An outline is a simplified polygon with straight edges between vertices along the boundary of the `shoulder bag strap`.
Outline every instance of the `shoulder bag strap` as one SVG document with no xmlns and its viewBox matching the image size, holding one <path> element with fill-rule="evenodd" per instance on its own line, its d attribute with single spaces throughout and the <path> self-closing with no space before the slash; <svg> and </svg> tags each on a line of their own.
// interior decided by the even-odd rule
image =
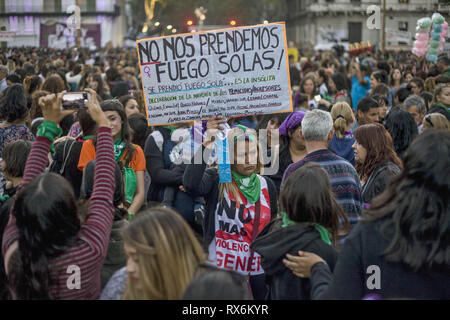
<svg viewBox="0 0 450 320">
<path fill-rule="evenodd" d="M 63 163 L 60 169 L 60 173 L 62 176 L 65 170 L 65 167 L 70 154 L 73 146 L 75 144 L 76 140 L 69 140 L 73 143 L 71 143 L 68 151 L 66 155 L 66 148 L 69 141 L 66 141 L 64 146 L 63 159 Z"/>
</svg>

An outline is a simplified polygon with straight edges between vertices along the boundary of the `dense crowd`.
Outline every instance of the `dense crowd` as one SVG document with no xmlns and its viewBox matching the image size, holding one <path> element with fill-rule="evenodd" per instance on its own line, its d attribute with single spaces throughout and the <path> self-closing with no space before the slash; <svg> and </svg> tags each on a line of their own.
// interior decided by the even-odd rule
<svg viewBox="0 0 450 320">
<path fill-rule="evenodd" d="M 148 127 L 136 50 L 107 48 L 93 51 L 82 49 L 9 48 L 0 50 L 0 245 L 0 299 L 237 299 L 364 299 L 375 295 L 379 299 L 450 299 L 450 281 L 450 58 L 443 53 L 435 65 L 406 52 L 364 53 L 354 57 L 336 48 L 330 51 L 299 52 L 300 60 L 288 57 L 293 110 L 289 113 L 215 119 Z M 223 131 L 233 147 L 231 169 L 231 182 L 222 182 L 214 136 Z M 70 92 L 87 92 L 91 98 L 83 109 L 62 109 L 63 96 Z M 203 161 L 180 161 L 184 151 L 176 139 L 181 131 L 188 136 L 187 143 Z M 269 164 L 260 162 L 264 149 L 276 160 Z M 258 140 L 259 129 L 267 129 L 267 136 Z M 201 141 L 194 141 L 195 134 L 200 133 Z"/>
</svg>

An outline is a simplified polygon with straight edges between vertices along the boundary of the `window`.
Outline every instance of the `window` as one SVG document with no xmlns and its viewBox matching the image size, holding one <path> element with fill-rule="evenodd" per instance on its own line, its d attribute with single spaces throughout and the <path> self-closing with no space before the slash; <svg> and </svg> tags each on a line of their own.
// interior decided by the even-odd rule
<svg viewBox="0 0 450 320">
<path fill-rule="evenodd" d="M 406 21 L 399 21 L 399 31 L 408 31 L 408 22 Z"/>
<path fill-rule="evenodd" d="M 0 0 L 0 13 L 5 13 L 5 0 Z"/>
<path fill-rule="evenodd" d="M 409 0 L 399 0 L 399 3 L 405 4 L 409 3 Z"/>
<path fill-rule="evenodd" d="M 96 0 L 87 0 L 87 11 L 90 12 L 95 12 L 96 10 Z"/>
<path fill-rule="evenodd" d="M 55 12 L 62 12 L 62 0 L 55 0 Z"/>
</svg>

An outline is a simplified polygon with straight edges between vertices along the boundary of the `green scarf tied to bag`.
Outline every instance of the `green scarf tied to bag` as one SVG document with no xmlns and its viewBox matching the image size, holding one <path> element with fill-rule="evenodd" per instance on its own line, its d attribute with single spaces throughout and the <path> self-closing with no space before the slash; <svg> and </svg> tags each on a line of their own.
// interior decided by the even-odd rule
<svg viewBox="0 0 450 320">
<path fill-rule="evenodd" d="M 123 167 L 124 180 L 125 188 L 125 198 L 127 202 L 131 204 L 133 200 L 135 193 L 137 185 L 137 177 L 135 171 L 131 168 L 127 167 Z M 126 145 L 122 138 L 114 142 L 114 153 L 116 162 L 120 162 L 125 150 Z"/>
<path fill-rule="evenodd" d="M 231 174 L 238 187 L 242 193 L 250 203 L 255 203 L 259 200 L 261 189 L 261 185 L 260 180 L 257 174 L 253 173 L 249 176 L 244 176 L 232 171 Z"/>
<path fill-rule="evenodd" d="M 330 245 L 332 245 L 331 238 L 329 231 L 327 229 L 320 225 L 315 223 L 314 226 L 319 233 L 322 240 L 326 243 Z M 296 223 L 289 219 L 289 218 L 285 212 L 283 212 L 281 213 L 282 217 L 282 221 L 283 221 L 282 227 L 286 227 L 291 225 L 295 225 Z"/>
</svg>

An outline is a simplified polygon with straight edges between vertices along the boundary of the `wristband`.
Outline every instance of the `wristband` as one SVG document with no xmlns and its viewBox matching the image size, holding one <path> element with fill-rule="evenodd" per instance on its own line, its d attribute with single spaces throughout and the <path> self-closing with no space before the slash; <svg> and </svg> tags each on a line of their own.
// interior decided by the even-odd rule
<svg viewBox="0 0 450 320">
<path fill-rule="evenodd" d="M 50 140 L 51 145 L 50 149 L 52 153 L 53 156 L 55 156 L 55 151 L 54 147 L 53 142 L 55 138 L 62 134 L 62 129 L 58 127 L 58 125 L 54 122 L 46 120 L 39 127 L 36 135 L 39 136 L 45 137 Z"/>
<path fill-rule="evenodd" d="M 134 212 L 128 211 L 128 221 L 130 221 L 134 218 L 135 214 Z"/>
<path fill-rule="evenodd" d="M 62 129 L 58 127 L 59 126 L 55 123 L 51 121 L 44 121 L 39 127 L 37 132 L 37 136 L 42 136 L 48 138 L 52 144 L 56 137 L 57 137 L 62 133 Z"/>
</svg>

